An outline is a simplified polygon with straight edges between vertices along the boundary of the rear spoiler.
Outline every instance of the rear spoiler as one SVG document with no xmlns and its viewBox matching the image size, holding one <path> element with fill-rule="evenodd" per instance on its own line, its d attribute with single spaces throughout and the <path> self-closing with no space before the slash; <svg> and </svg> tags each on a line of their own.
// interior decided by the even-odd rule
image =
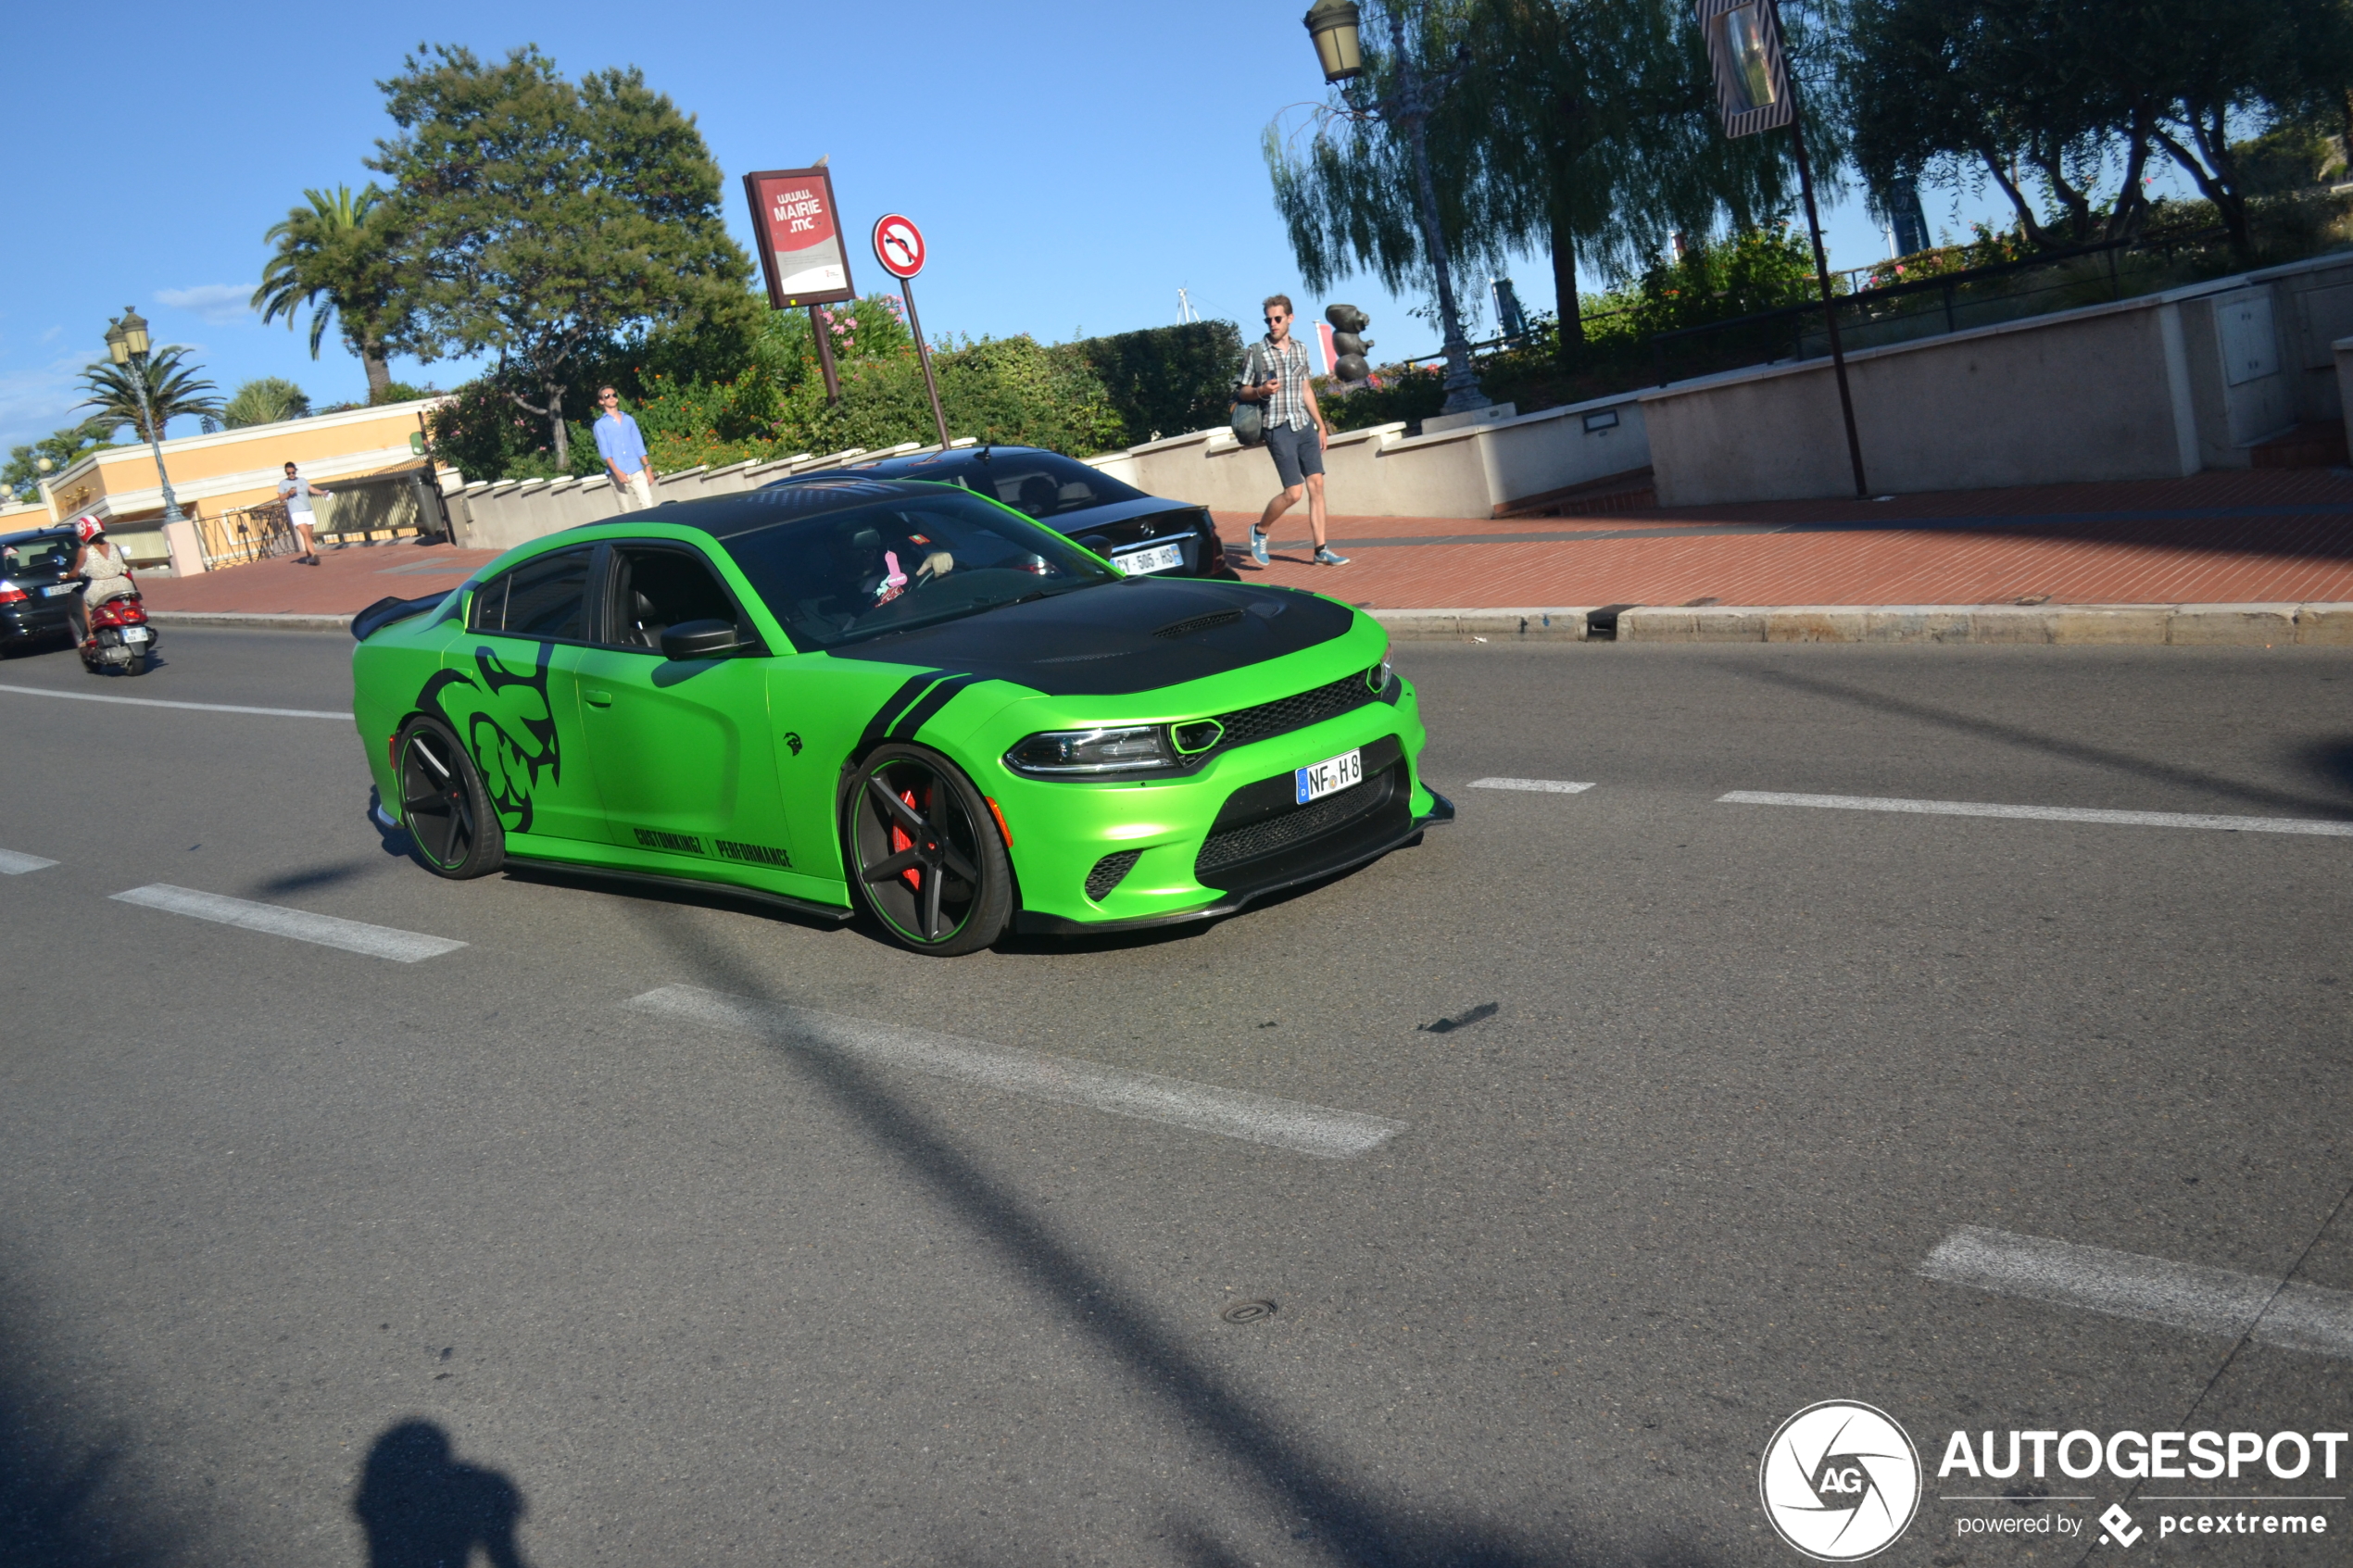
<svg viewBox="0 0 2353 1568">
<path fill-rule="evenodd" d="M 420 597 L 405 599 L 394 596 L 381 598 L 355 615 L 351 623 L 351 631 L 356 640 L 364 641 L 375 632 L 393 622 L 432 610 L 447 600 L 450 590 Z"/>
</svg>

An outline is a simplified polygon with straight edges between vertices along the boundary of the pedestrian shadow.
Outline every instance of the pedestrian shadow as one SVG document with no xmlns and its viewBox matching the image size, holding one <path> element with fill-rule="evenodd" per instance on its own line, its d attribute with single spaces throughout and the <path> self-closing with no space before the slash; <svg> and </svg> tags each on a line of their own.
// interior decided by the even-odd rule
<svg viewBox="0 0 2353 1568">
<path fill-rule="evenodd" d="M 411 1419 L 394 1425 L 378 1437 L 368 1455 L 352 1508 L 367 1534 L 369 1568 L 465 1568 L 478 1547 L 492 1568 L 522 1568 L 514 1532 L 525 1508 L 521 1491 L 501 1473 L 455 1461 L 447 1434 L 434 1423 Z"/>
</svg>

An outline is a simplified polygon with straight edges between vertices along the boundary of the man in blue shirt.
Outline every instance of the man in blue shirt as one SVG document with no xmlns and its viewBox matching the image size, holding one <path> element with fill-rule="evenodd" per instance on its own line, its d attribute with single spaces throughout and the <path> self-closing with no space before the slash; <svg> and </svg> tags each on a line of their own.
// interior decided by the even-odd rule
<svg viewBox="0 0 2353 1568">
<path fill-rule="evenodd" d="M 617 390 L 609 384 L 598 389 L 598 400 L 603 411 L 593 425 L 597 445 L 616 490 L 633 495 L 641 508 L 650 508 L 654 504 L 651 492 L 652 470 L 644 440 L 634 419 L 621 409 Z"/>
</svg>

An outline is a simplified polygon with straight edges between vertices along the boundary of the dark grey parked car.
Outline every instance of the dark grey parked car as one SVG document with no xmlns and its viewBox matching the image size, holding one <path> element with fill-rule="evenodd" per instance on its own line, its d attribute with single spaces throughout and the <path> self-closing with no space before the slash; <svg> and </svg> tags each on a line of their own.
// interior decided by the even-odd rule
<svg viewBox="0 0 2353 1568">
<path fill-rule="evenodd" d="M 796 475 L 766 488 L 852 473 L 862 477 L 953 483 L 1014 508 L 1107 559 L 1128 575 L 1170 575 L 1238 581 L 1206 508 L 1147 495 L 1082 462 L 1035 447 L 993 445 L 855 460 L 841 467 Z"/>
<path fill-rule="evenodd" d="M 11 654 L 46 640 L 71 642 L 69 608 L 82 583 L 70 571 L 77 544 L 70 529 L 49 529 L 0 535 L 0 654 Z"/>
</svg>

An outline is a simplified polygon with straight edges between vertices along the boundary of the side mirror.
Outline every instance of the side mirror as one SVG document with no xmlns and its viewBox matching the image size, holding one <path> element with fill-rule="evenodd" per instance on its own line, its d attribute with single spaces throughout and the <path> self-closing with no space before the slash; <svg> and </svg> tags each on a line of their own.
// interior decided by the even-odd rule
<svg viewBox="0 0 2353 1568">
<path fill-rule="evenodd" d="M 661 648 L 665 659 L 692 661 L 718 658 L 732 654 L 750 646 L 742 639 L 735 623 L 718 620 L 698 620 L 676 624 L 664 629 L 661 638 Z"/>
</svg>

